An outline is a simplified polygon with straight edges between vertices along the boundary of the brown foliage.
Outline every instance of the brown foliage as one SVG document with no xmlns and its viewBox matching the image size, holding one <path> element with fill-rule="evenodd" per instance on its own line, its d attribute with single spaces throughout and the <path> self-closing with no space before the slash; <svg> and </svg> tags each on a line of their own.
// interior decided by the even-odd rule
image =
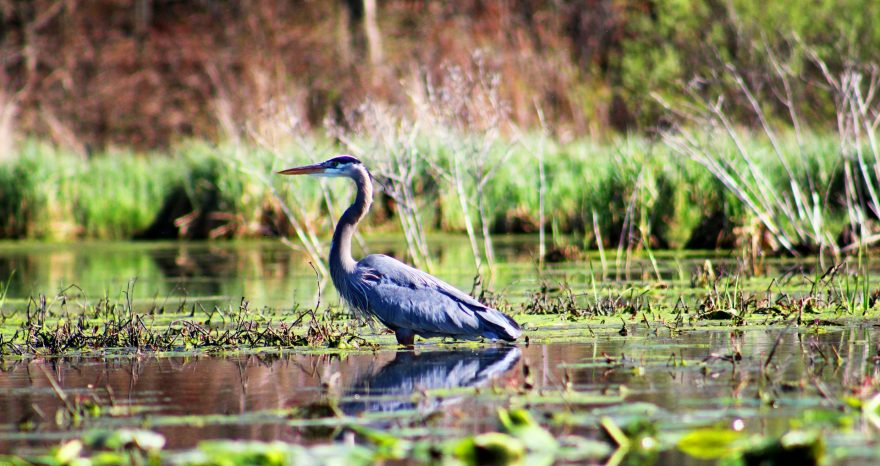
<svg viewBox="0 0 880 466">
<path fill-rule="evenodd" d="M 412 0 L 392 0 L 379 2 L 378 26 L 382 37 L 382 61 L 373 65 L 368 58 L 361 2 L 254 0 L 193 1 L 155 0 L 0 0 L 0 86 L 19 104 L 18 127 L 25 132 L 51 136 L 55 141 L 84 152 L 90 147 L 111 144 L 158 147 L 190 135 L 215 139 L 239 132 L 242 124 L 259 117 L 261 107 L 280 98 L 309 124 L 319 126 L 325 117 L 337 118 L 367 97 L 400 105 L 418 82 L 442 80 L 446 65 L 471 66 L 474 50 L 482 50 L 488 66 L 501 76 L 501 93 L 510 103 L 513 120 L 526 125 L 535 121 L 535 105 L 540 106 L 551 121 L 577 133 L 607 123 L 607 110 L 597 109 L 585 114 L 584 96 L 576 97 L 578 83 L 590 78 L 589 70 L 606 68 L 621 36 L 621 20 L 614 0 L 551 3 L 542 0 L 439 2 Z"/>
</svg>

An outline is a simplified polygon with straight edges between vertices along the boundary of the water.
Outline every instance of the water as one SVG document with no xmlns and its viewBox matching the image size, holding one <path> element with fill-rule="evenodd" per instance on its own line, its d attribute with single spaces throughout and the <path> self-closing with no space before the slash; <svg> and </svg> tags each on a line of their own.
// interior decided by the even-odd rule
<svg viewBox="0 0 880 466">
<path fill-rule="evenodd" d="M 256 355 L 165 357 L 140 356 L 101 358 L 32 359 L 8 364 L 0 380 L 0 451 L 26 453 L 71 437 L 90 425 L 119 428 L 149 426 L 167 437 L 169 449 L 186 449 L 207 438 L 278 440 L 297 443 L 319 443 L 342 439 L 339 428 L 309 420 L 335 417 L 325 405 L 328 393 L 339 396 L 339 410 L 355 422 L 416 438 L 429 435 L 441 438 L 483 432 L 495 428 L 494 410 L 509 403 L 508 395 L 493 394 L 490 387 L 498 387 L 498 393 L 514 393 L 530 383 L 523 397 L 534 414 L 543 419 L 566 412 L 571 425 L 550 427 L 559 436 L 563 431 L 598 438 L 597 417 L 608 414 L 622 423 L 638 415 L 654 421 L 663 434 L 679 433 L 698 426 L 734 426 L 740 420 L 746 432 L 780 435 L 808 409 L 834 409 L 836 405 L 812 385 L 816 379 L 825 392 L 837 393 L 875 369 L 869 359 L 878 331 L 873 328 L 844 328 L 816 335 L 775 328 L 740 331 L 714 330 L 687 333 L 674 337 L 657 337 L 645 327 L 626 337 L 606 336 L 552 344 L 450 349 L 435 345 L 422 348 L 416 353 L 388 350 L 339 358 L 325 355 L 289 353 L 268 357 Z M 81 428 L 61 429 L 54 423 L 55 412 L 64 407 L 47 379 L 51 374 L 70 396 L 116 406 L 119 415 L 88 421 Z M 812 346 L 828 350 L 832 346 L 842 348 L 846 363 L 838 368 L 803 349 Z M 765 358 L 781 333 L 782 339 L 777 350 L 770 380 L 762 383 Z M 700 463 L 672 450 L 660 457 L 678 464 Z M 827 438 L 830 444 L 846 444 L 849 433 Z M 739 350 L 744 358 L 735 364 L 721 358 Z M 26 420 L 34 423 L 34 431 L 20 432 L 15 428 Z M 762 387 L 772 395 L 772 404 L 758 395 Z M 449 389 L 483 387 L 482 392 Z M 673 365 L 676 358 L 688 364 Z"/>
<path fill-rule="evenodd" d="M 415 353 L 385 347 L 373 352 L 329 353 L 316 349 L 287 349 L 281 352 L 231 352 L 219 355 L 199 353 L 164 356 L 121 352 L 105 358 L 91 355 L 0 360 L 0 453 L 34 454 L 93 428 L 150 428 L 166 436 L 168 450 L 189 449 L 205 439 L 246 439 L 311 444 L 346 441 L 350 424 L 366 425 L 406 438 L 452 438 L 497 429 L 496 409 L 523 405 L 559 438 L 572 433 L 600 440 L 599 418 L 606 415 L 621 424 L 644 418 L 655 425 L 658 437 L 674 437 L 696 427 L 735 427 L 746 432 L 777 437 L 797 425 L 810 424 L 809 413 L 844 412 L 842 397 L 862 388 L 871 393 L 876 374 L 878 329 L 871 320 L 818 327 L 765 326 L 736 329 L 709 323 L 679 331 L 629 318 L 627 336 L 618 335 L 619 318 L 587 325 L 550 319 L 528 333 L 533 343 L 514 346 L 456 346 L 435 342 L 419 345 Z M 120 299 L 135 277 L 134 300 L 140 305 L 202 301 L 207 304 L 236 305 L 243 295 L 258 307 L 291 308 L 296 302 L 310 307 L 316 298 L 316 280 L 303 255 L 273 241 L 246 243 L 92 243 L 69 245 L 0 244 L 0 277 L 10 277 L 5 310 L 26 308 L 28 298 L 45 292 L 50 298 L 62 290 L 82 301 L 107 296 Z M 658 253 L 656 268 L 648 257 L 635 257 L 618 265 L 609 251 L 604 272 L 598 254 L 576 261 L 550 265 L 540 274 L 534 260 L 538 248 L 532 238 L 497 238 L 496 243 L 500 266 L 492 287 L 512 302 L 522 301 L 543 283 L 567 283 L 582 296 L 591 296 L 591 288 L 624 290 L 666 283 L 653 292 L 673 296 L 701 292 L 690 285 L 709 258 L 715 273 L 738 269 L 742 261 L 727 253 Z M 824 436 L 834 460 L 852 465 L 880 459 L 868 426 L 859 421 L 851 429 L 830 428 Z M 474 273 L 465 239 L 452 237 L 436 241 L 437 275 L 464 289 L 470 289 Z M 748 289 L 763 290 L 774 277 L 812 274 L 823 267 L 815 260 L 766 260 L 757 268 L 757 276 L 742 285 Z M 66 408 L 49 381 L 55 379 L 71 402 L 102 405 L 100 415 L 73 426 L 55 419 Z M 656 464 L 706 464 L 671 447 L 657 454 Z M 370 241 L 372 251 L 402 256 L 403 246 L 398 239 Z M 324 300 L 335 301 L 331 286 L 325 290 Z M 327 400 L 339 400 L 335 409 Z"/>
<path fill-rule="evenodd" d="M 256 307 L 289 308 L 296 304 L 311 305 L 316 301 L 318 285 L 315 274 L 305 255 L 275 240 L 247 242 L 138 242 L 93 242 L 60 244 L 0 242 L 0 286 L 8 285 L 6 308 L 24 308 L 29 298 L 45 294 L 49 299 L 63 292 L 69 296 L 81 295 L 88 301 L 103 297 L 122 299 L 134 279 L 133 298 L 142 305 L 164 304 L 172 307 L 182 301 L 200 301 L 207 305 L 237 305 L 244 296 Z M 577 290 L 584 290 L 596 283 L 603 288 L 628 289 L 654 286 L 660 278 L 675 294 L 692 293 L 691 279 L 709 258 L 717 276 L 741 269 L 742 258 L 730 252 L 656 252 L 656 268 L 647 255 L 617 258 L 616 251 L 607 251 L 604 269 L 599 254 L 595 252 L 577 260 L 549 264 L 539 273 L 537 263 L 538 246 L 534 237 L 496 237 L 495 242 L 498 267 L 490 285 L 511 302 L 521 301 L 545 282 L 552 284 L 567 283 Z M 466 238 L 457 236 L 431 238 L 436 275 L 464 290 L 470 290 L 474 282 L 475 270 Z M 749 272 L 760 276 L 746 285 L 758 290 L 766 288 L 771 279 L 813 273 L 819 265 L 815 258 L 798 259 L 766 258 L 758 266 L 749 266 Z M 401 238 L 370 238 L 370 252 L 404 257 L 406 249 Z M 336 300 L 335 293 L 325 280 L 325 298 Z M 880 264 L 873 265 L 880 272 Z"/>
<path fill-rule="evenodd" d="M 27 244 L 0 242 L 0 281 L 9 283 L 8 304 L 25 304 L 27 298 L 44 294 L 51 297 L 62 291 L 73 295 L 81 290 L 87 298 L 120 297 L 135 278 L 134 298 L 143 302 L 176 303 L 184 298 L 219 304 L 237 303 L 242 296 L 258 307 L 290 307 L 296 302 L 314 303 L 317 288 L 315 272 L 309 264 L 307 256 L 274 240 L 248 242 L 198 242 L 120 243 L 92 242 L 69 244 Z M 470 288 L 475 273 L 466 240 L 460 237 L 435 238 L 435 254 L 445 279 L 459 286 Z M 500 259 L 512 265 L 512 270 L 529 266 L 527 260 L 536 250 L 532 241 L 525 239 L 513 239 L 501 242 L 499 249 Z M 399 238 L 370 240 L 371 252 L 403 257 L 405 246 Z M 328 287 L 328 295 L 333 298 L 332 287 Z M 69 289 L 74 284 L 79 289 Z"/>
</svg>

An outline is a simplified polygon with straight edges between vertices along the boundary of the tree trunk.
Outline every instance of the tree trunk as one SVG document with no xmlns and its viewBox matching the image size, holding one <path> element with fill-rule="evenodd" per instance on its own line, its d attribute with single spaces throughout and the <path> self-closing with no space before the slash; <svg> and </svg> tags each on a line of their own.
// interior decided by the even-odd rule
<svg viewBox="0 0 880 466">
<path fill-rule="evenodd" d="M 383 59 L 383 55 L 381 37 L 377 22 L 377 5 L 376 0 L 363 0 L 364 22 L 364 27 L 366 35 L 368 52 L 371 64 L 375 67 L 381 66 Z"/>
</svg>

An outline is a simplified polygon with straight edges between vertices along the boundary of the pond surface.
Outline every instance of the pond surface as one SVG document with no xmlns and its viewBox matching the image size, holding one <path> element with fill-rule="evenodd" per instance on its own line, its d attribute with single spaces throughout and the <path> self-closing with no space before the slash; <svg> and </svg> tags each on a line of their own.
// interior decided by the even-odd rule
<svg viewBox="0 0 880 466">
<path fill-rule="evenodd" d="M 26 453 L 77 435 L 84 427 L 149 427 L 165 435 L 170 449 L 190 448 L 205 438 L 276 440 L 305 444 L 343 440 L 345 423 L 365 425 L 408 438 L 461 436 L 495 429 L 495 409 L 517 402 L 526 406 L 544 423 L 556 416 L 565 423 L 549 423 L 555 435 L 575 434 L 600 438 L 596 425 L 602 415 L 624 424 L 636 417 L 652 421 L 661 435 L 675 435 L 700 426 L 736 426 L 750 433 L 780 436 L 812 410 L 836 410 L 836 402 L 824 398 L 822 393 L 837 393 L 877 370 L 870 357 L 875 352 L 876 328 L 850 328 L 819 334 L 801 333 L 784 328 L 692 331 L 673 337 L 656 335 L 642 327 L 627 336 L 602 336 L 550 344 L 469 348 L 426 345 L 414 352 L 387 350 L 344 357 L 290 352 L 266 355 L 162 357 L 136 356 L 103 359 L 79 358 L 25 360 L 7 365 L 0 379 L 0 451 Z M 59 428 L 54 421 L 56 411 L 64 409 L 49 380 L 51 375 L 69 396 L 114 406 L 112 414 L 86 422 L 78 428 Z M 864 443 L 857 426 L 826 437 L 830 451 L 846 446 L 845 460 L 856 465 L 862 457 L 878 458 L 877 448 Z M 657 464 L 703 464 L 674 450 L 661 453 Z M 840 366 L 817 359 L 816 347 L 830 353 L 833 346 L 846 361 Z M 764 363 L 777 338 L 781 340 L 773 359 L 770 378 L 764 379 Z M 351 419 L 342 423 L 326 403 L 331 395 L 338 400 L 339 416 Z M 734 363 L 724 358 L 740 351 L 743 359 Z M 17 429 L 24 422 L 32 423 L 27 432 Z"/>
<path fill-rule="evenodd" d="M 560 439 L 572 434 L 600 439 L 599 419 L 606 416 L 623 425 L 641 419 L 651 422 L 658 436 L 679 436 L 697 427 L 723 427 L 775 437 L 803 425 L 820 428 L 842 410 L 841 398 L 861 387 L 871 391 L 878 374 L 878 328 L 871 319 L 817 327 L 781 325 L 735 328 L 715 322 L 674 330 L 630 316 L 623 336 L 619 316 L 605 322 L 577 323 L 551 319 L 526 332 L 532 342 L 512 346 L 421 343 L 413 353 L 384 346 L 375 351 L 327 352 L 319 348 L 161 355 L 127 352 L 101 357 L 94 355 L 0 359 L 0 453 L 33 454 L 93 427 L 144 427 L 164 434 L 171 450 L 189 449 L 204 439 L 280 440 L 300 444 L 353 441 L 347 426 L 364 425 L 407 438 L 448 438 L 495 430 L 498 407 L 523 406 Z M 0 244 L 0 278 L 9 278 L 4 312 L 27 307 L 29 296 L 74 292 L 84 301 L 106 297 L 121 299 L 135 277 L 134 299 L 141 307 L 163 302 L 172 307 L 182 301 L 235 306 L 245 296 L 254 306 L 288 309 L 297 304 L 311 308 L 317 296 L 315 274 L 302 255 L 276 242 L 245 243 L 172 243 Z M 663 253 L 616 262 L 615 251 L 607 252 L 604 270 L 598 253 L 538 270 L 535 259 L 538 246 L 532 238 L 497 238 L 499 266 L 492 285 L 507 301 L 520 303 L 544 283 L 567 283 L 577 294 L 590 297 L 590 290 L 654 288 L 663 297 L 691 296 L 701 291 L 693 282 L 709 259 L 716 275 L 742 269 L 744 261 L 728 253 Z M 873 463 L 880 455 L 871 427 L 860 421 L 842 430 L 836 424 L 824 437 L 833 461 L 849 464 Z M 475 274 L 465 238 L 438 239 L 436 274 L 468 291 Z M 752 278 L 742 284 L 743 289 L 764 290 L 769 283 L 825 269 L 817 260 L 764 259 L 759 266 L 750 265 Z M 77 425 L 55 421 L 68 402 L 100 404 L 102 413 Z M 710 464 L 671 448 L 658 453 L 645 464 Z M 402 256 L 400 240 L 371 241 L 372 251 Z M 337 300 L 330 285 L 324 292 L 324 302 Z M 805 282 L 792 279 L 788 285 L 795 293 Z M 53 380 L 69 399 L 60 398 Z"/>
<path fill-rule="evenodd" d="M 57 244 L 0 242 L 0 284 L 9 286 L 5 306 L 23 308 L 28 299 L 43 294 L 50 298 L 62 292 L 68 295 L 82 294 L 92 300 L 102 298 L 121 299 L 134 279 L 133 298 L 142 304 L 163 304 L 171 307 L 183 300 L 220 305 L 237 305 L 244 296 L 256 307 L 291 308 L 294 304 L 313 305 L 317 296 L 316 276 L 305 255 L 275 240 L 244 242 L 94 242 Z M 810 275 L 829 266 L 813 258 L 764 258 L 756 265 L 734 253 L 725 251 L 657 252 L 653 261 L 645 254 L 633 255 L 613 250 L 594 252 L 563 262 L 546 264 L 541 271 L 538 267 L 538 246 L 535 236 L 510 236 L 494 238 L 498 264 L 490 286 L 512 302 L 522 301 L 544 283 L 555 285 L 566 283 L 579 292 L 596 283 L 599 287 L 620 289 L 651 287 L 661 279 L 674 295 L 693 293 L 692 279 L 710 260 L 715 275 L 735 274 L 743 268 L 756 277 L 741 286 L 764 290 L 773 280 L 785 282 L 802 274 Z M 462 289 L 471 290 L 474 284 L 475 270 L 467 239 L 459 236 L 431 237 L 436 275 Z M 369 238 L 369 252 L 355 250 L 355 254 L 380 253 L 405 258 L 405 245 L 401 238 Z M 335 290 L 324 281 L 325 297 L 336 301 Z"/>
</svg>

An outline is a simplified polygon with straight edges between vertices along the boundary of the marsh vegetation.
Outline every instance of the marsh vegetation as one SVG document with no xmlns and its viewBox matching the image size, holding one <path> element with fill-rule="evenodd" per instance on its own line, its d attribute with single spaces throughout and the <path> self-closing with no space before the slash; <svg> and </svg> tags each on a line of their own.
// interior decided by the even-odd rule
<svg viewBox="0 0 880 466">
<path fill-rule="evenodd" d="M 465 7 L 409 2 L 361 2 L 91 2 L 0 2 L 0 107 L 0 373 L 0 462 L 25 465 L 172 464 L 196 465 L 425 463 L 444 464 L 863 464 L 877 463 L 880 402 L 876 242 L 880 239 L 880 76 L 876 2 L 617 2 L 465 2 Z M 277 170 L 325 159 L 334 152 L 355 154 L 372 170 L 378 194 L 356 241 L 356 254 L 386 252 L 437 275 L 516 318 L 526 332 L 518 345 L 431 340 L 405 352 L 381 326 L 351 317 L 327 282 L 327 235 L 352 194 L 348 186 L 274 177 Z M 99 17 L 107 35 L 90 33 Z"/>
<path fill-rule="evenodd" d="M 494 284 L 480 283 L 473 293 L 516 317 L 528 338 L 518 347 L 436 341 L 420 344 L 414 352 L 396 350 L 393 334 L 348 317 L 329 288 L 318 298 L 315 270 L 295 270 L 307 252 L 292 255 L 279 243 L 206 246 L 117 244 L 102 256 L 76 246 L 5 248 L 0 263 L 24 265 L 19 273 L 56 281 L 44 268 L 91 259 L 90 267 L 60 271 L 63 277 L 78 275 L 88 283 L 108 283 L 100 270 L 131 270 L 144 278 L 93 298 L 84 288 L 63 286 L 53 295 L 29 297 L 20 280 L 5 284 L 0 341 L 2 423 L 0 445 L 16 454 L 3 459 L 21 464 L 125 463 L 226 464 L 372 464 L 379 461 L 461 464 L 558 462 L 644 464 L 771 461 L 796 454 L 809 464 L 824 461 L 855 463 L 875 458 L 871 445 L 877 420 L 874 374 L 876 291 L 873 261 L 824 267 L 817 259 L 766 258 L 756 265 L 746 256 L 673 253 L 633 254 L 618 270 L 612 260 L 604 271 L 597 253 L 539 269 L 533 258 L 539 249 L 537 236 L 496 242 L 498 267 Z M 435 252 L 437 272 L 465 288 L 473 274 L 468 237 L 446 238 Z M 370 242 L 398 255 L 409 249 L 405 237 Z M 278 288 L 310 290 L 296 299 L 272 293 Z M 152 294 L 162 283 L 173 284 L 163 297 Z M 251 292 L 251 302 L 224 293 Z"/>
</svg>

